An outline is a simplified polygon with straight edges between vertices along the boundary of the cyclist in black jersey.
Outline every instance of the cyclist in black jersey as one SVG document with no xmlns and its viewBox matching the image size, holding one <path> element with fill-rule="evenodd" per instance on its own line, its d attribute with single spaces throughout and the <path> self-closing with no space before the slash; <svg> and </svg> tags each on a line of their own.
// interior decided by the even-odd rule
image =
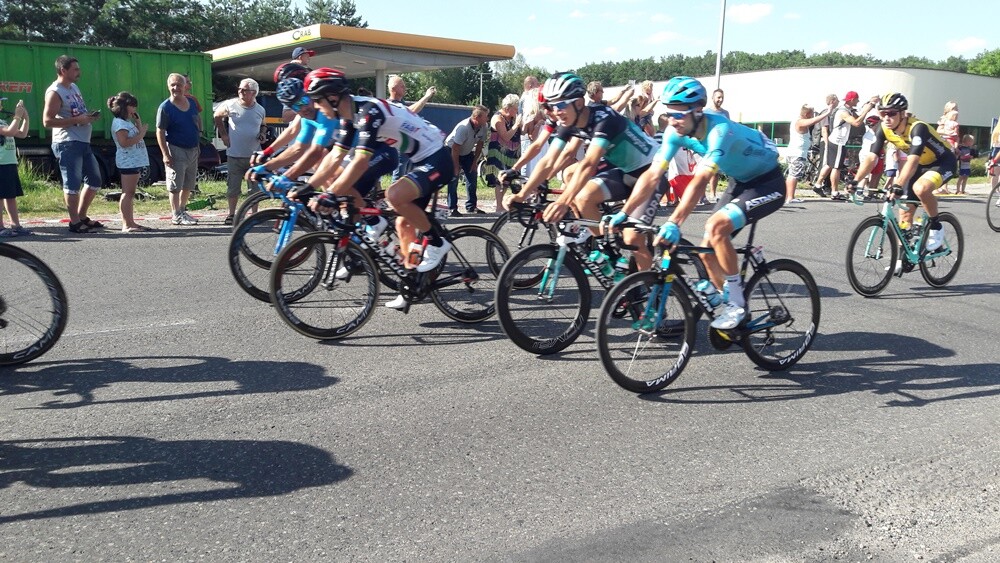
<svg viewBox="0 0 1000 563">
<path fill-rule="evenodd" d="M 935 129 L 907 113 L 908 101 L 900 92 L 884 94 L 879 101 L 878 110 L 882 121 L 871 148 L 871 152 L 860 165 L 853 182 L 854 186 L 870 173 L 887 141 L 906 153 L 907 156 L 894 179 L 893 188 L 901 189 L 904 199 L 918 198 L 924 206 L 929 217 L 927 249 L 931 251 L 938 249 L 943 243 L 944 235 L 941 223 L 938 219 L 938 202 L 934 192 L 952 178 L 956 172 L 957 160 L 951 146 L 936 133 Z M 910 223 L 916 206 L 909 205 L 900 212 L 900 220 Z M 896 197 L 891 191 L 888 197 Z"/>
</svg>

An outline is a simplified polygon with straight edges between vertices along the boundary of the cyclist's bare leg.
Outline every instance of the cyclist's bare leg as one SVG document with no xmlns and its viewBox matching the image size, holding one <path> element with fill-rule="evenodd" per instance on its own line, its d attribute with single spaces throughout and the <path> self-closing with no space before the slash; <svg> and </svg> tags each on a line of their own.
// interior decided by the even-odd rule
<svg viewBox="0 0 1000 563">
<path fill-rule="evenodd" d="M 738 261 L 737 254 L 733 246 L 731 238 L 734 229 L 730 218 L 723 213 L 715 213 L 707 221 L 705 227 L 705 238 L 702 244 L 714 248 L 715 254 L 702 254 L 702 260 L 709 272 L 711 280 L 721 292 L 726 277 L 738 274 Z"/>
<path fill-rule="evenodd" d="M 600 206 L 605 200 L 601 186 L 596 182 L 590 180 L 575 197 L 573 201 L 573 207 L 578 216 L 584 219 L 597 220 L 601 220 L 601 211 Z M 597 235 L 601 234 L 596 228 L 591 228 L 592 234 Z"/>
<path fill-rule="evenodd" d="M 913 189 L 914 193 L 923 205 L 927 213 L 931 217 L 936 217 L 938 214 L 938 202 L 937 198 L 934 194 L 934 183 L 924 177 L 920 177 L 914 182 Z"/>
<path fill-rule="evenodd" d="M 632 252 L 633 257 L 635 258 L 637 271 L 642 271 L 649 270 L 652 264 L 652 257 L 646 244 L 646 236 L 634 229 L 624 229 L 622 233 L 623 242 L 627 245 L 637 247 Z"/>
<path fill-rule="evenodd" d="M 430 223 L 423 209 L 413 202 L 420 196 L 420 190 L 414 182 L 406 177 L 402 177 L 390 186 L 386 192 L 386 198 L 392 207 L 398 214 L 400 218 L 397 222 L 401 248 L 408 249 L 410 244 L 416 240 L 416 234 L 415 230 L 424 233 L 430 230 Z"/>
</svg>

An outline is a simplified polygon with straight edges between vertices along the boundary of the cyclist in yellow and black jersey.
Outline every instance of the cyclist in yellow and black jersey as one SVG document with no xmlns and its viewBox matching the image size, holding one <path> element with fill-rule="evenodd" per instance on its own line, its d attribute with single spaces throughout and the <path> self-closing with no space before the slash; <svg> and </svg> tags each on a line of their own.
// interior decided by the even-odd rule
<svg viewBox="0 0 1000 563">
<path fill-rule="evenodd" d="M 950 180 L 956 173 L 957 160 L 951 146 L 938 135 L 934 128 L 912 116 L 907 115 L 908 102 L 902 94 L 893 92 L 883 95 L 878 104 L 881 126 L 877 131 L 871 151 L 860 165 L 854 180 L 854 185 L 870 173 L 887 141 L 908 155 L 894 178 L 893 188 L 902 188 L 904 199 L 917 198 L 924 206 L 929 217 L 927 249 L 933 251 L 943 244 L 943 230 L 938 218 L 938 203 L 934 191 Z M 916 206 L 909 205 L 900 212 L 900 221 L 910 223 Z"/>
</svg>

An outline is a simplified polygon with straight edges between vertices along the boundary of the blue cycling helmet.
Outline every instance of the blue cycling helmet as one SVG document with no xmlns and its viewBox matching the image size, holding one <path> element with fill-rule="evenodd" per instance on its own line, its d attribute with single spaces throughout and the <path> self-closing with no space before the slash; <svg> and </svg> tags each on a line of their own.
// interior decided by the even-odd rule
<svg viewBox="0 0 1000 563">
<path fill-rule="evenodd" d="M 707 95 L 704 86 L 697 80 L 691 77 L 683 76 L 679 76 L 671 79 L 666 84 L 659 100 L 664 104 L 684 105 L 705 106 L 707 102 Z"/>
<path fill-rule="evenodd" d="M 304 90 L 303 81 L 297 78 L 287 78 L 277 83 L 276 96 L 277 100 L 288 107 L 295 103 L 300 101 L 304 95 Z"/>
</svg>

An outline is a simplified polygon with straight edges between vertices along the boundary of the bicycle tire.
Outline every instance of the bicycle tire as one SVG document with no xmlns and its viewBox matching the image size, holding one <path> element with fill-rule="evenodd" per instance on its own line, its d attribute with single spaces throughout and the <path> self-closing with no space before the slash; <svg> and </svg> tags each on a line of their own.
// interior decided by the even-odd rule
<svg viewBox="0 0 1000 563">
<path fill-rule="evenodd" d="M 944 230 L 944 245 L 951 249 L 951 253 L 931 259 L 926 258 L 920 262 L 919 267 L 922 276 L 927 284 L 936 288 L 944 287 L 955 277 L 962 262 L 964 251 L 964 235 L 960 224 L 955 216 L 948 212 L 942 212 L 937 216 Z"/>
<path fill-rule="evenodd" d="M 991 229 L 996 232 L 1000 232 L 1000 183 L 999 185 L 993 187 L 989 194 L 987 201 L 986 215 L 988 224 Z"/>
<path fill-rule="evenodd" d="M 573 255 L 567 252 L 551 299 L 543 299 L 539 295 L 543 278 L 548 285 L 551 281 L 547 274 L 560 249 L 555 244 L 538 244 L 518 251 L 508 260 L 500 274 L 495 298 L 498 320 L 503 331 L 513 343 L 522 349 L 533 354 L 546 355 L 561 351 L 574 342 L 586 327 L 592 305 L 592 295 L 587 274 Z"/>
<path fill-rule="evenodd" d="M 234 214 L 231 231 L 235 231 L 241 222 L 256 213 L 265 209 L 282 207 L 284 204 L 280 198 L 274 197 L 270 194 L 258 190 L 249 194 L 245 200 L 241 202 Z"/>
<path fill-rule="evenodd" d="M 280 318 L 293 329 L 304 336 L 321 340 L 341 339 L 357 331 L 369 320 L 378 300 L 380 286 L 375 265 L 367 251 L 352 241 L 348 241 L 342 251 L 338 251 L 342 235 L 326 232 L 316 232 L 298 238 L 280 252 L 271 270 L 270 285 L 270 299 Z M 333 262 L 337 256 L 343 256 L 350 274 L 347 279 L 337 279 L 335 273 L 342 264 Z M 301 255 L 311 256 L 316 260 L 297 260 Z"/>
<path fill-rule="evenodd" d="M 534 228 L 524 226 L 514 214 L 516 210 L 501 214 L 489 229 L 504 242 L 510 252 L 514 253 L 535 243 L 535 237 L 541 233 L 547 233 L 543 236 L 550 242 L 555 242 L 555 235 L 543 226 L 539 221 Z"/>
<path fill-rule="evenodd" d="M 821 302 L 818 287 L 810 272 L 798 262 L 784 259 L 767 262 L 766 267 L 755 272 L 748 281 L 745 292 L 747 304 L 748 330 L 742 340 L 745 354 L 757 365 L 770 371 L 782 371 L 796 364 L 810 349 L 818 333 L 821 313 Z"/>
<path fill-rule="evenodd" d="M 627 276 L 610 290 L 599 311 L 596 332 L 596 341 L 602 365 L 612 380 L 622 388 L 635 393 L 646 393 L 659 391 L 673 383 L 685 368 L 693 350 L 696 337 L 696 324 L 690 300 L 676 283 L 672 283 L 663 308 L 669 325 L 661 325 L 661 330 L 643 330 L 637 325 L 651 293 L 657 292 L 653 309 L 657 309 L 663 284 L 661 272 L 645 271 Z M 614 314 L 622 298 L 630 301 L 629 313 L 623 316 Z"/>
<path fill-rule="evenodd" d="M 897 238 L 893 230 L 887 229 L 885 219 L 881 216 L 874 216 L 865 219 L 858 225 L 850 237 L 846 255 L 846 267 L 848 279 L 852 288 L 859 294 L 866 297 L 874 297 L 884 290 L 890 281 L 895 269 L 899 254 Z"/>
<path fill-rule="evenodd" d="M 17 246 L 0 243 L 0 345 L 0 366 L 15 366 L 34 360 L 51 349 L 58 341 L 65 329 L 68 319 L 68 303 L 66 293 L 56 274 L 37 256 Z"/>
<path fill-rule="evenodd" d="M 241 222 L 231 237 L 227 253 L 230 270 L 238 286 L 253 298 L 266 302 L 270 302 L 269 283 L 269 272 L 282 225 L 290 216 L 290 210 L 286 208 L 262 210 Z M 307 217 L 300 215 L 296 221 L 293 238 L 316 230 Z"/>
<path fill-rule="evenodd" d="M 438 287 L 430 292 L 432 300 L 441 312 L 453 320 L 464 323 L 477 323 L 492 317 L 496 311 L 494 297 L 497 285 L 498 276 L 509 256 L 508 250 L 500 238 L 485 228 L 466 225 L 449 231 L 449 239 L 453 247 L 439 267 L 436 279 L 440 280 L 455 275 L 467 279 L 470 270 L 475 272 L 475 279 L 471 281 L 464 281 L 445 287 Z"/>
</svg>

